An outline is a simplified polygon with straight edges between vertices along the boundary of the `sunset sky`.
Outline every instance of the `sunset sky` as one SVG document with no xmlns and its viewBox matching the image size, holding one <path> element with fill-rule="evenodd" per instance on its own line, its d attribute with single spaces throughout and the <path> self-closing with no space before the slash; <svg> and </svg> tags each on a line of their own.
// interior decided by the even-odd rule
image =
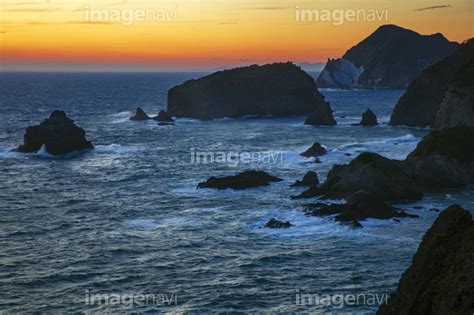
<svg viewBox="0 0 474 315">
<path fill-rule="evenodd" d="M 426 34 L 441 32 L 450 40 L 461 41 L 473 36 L 473 0 L 455 0 L 441 1 L 413 0 L 409 1 L 357 0 L 292 1 L 282 0 L 265 1 L 231 0 L 190 0 L 168 1 L 133 0 L 86 1 L 62 0 L 1 0 L 0 17 L 0 50 L 2 70 L 134 70 L 141 71 L 154 70 L 189 70 L 212 69 L 239 65 L 277 61 L 312 62 L 324 62 L 329 58 L 339 57 L 349 48 L 367 36 L 382 24 L 395 24 Z M 339 11 L 359 10 L 367 14 L 375 10 L 380 13 L 386 10 L 389 17 L 374 21 L 360 13 L 359 21 L 344 21 L 340 26 L 333 20 L 297 21 L 298 10 Z"/>
</svg>

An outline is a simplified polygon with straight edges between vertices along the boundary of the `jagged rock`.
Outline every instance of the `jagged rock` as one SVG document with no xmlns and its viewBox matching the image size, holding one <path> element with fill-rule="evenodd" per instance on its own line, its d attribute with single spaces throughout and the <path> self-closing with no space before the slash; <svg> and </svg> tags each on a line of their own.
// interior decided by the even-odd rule
<svg viewBox="0 0 474 315">
<path fill-rule="evenodd" d="M 329 60 L 317 80 L 318 87 L 323 88 L 406 88 L 411 81 L 421 74 L 425 68 L 444 58 L 455 51 L 458 43 L 450 42 L 441 34 L 421 35 L 413 31 L 393 25 L 383 25 L 368 37 L 347 51 L 342 58 L 335 60 Z"/>
<path fill-rule="evenodd" d="M 308 171 L 304 176 L 302 180 L 297 180 L 293 185 L 292 183 L 291 187 L 308 186 L 307 187 L 317 186 L 319 183 L 319 181 L 317 173 L 313 171 Z"/>
<path fill-rule="evenodd" d="M 397 103 L 391 116 L 390 124 L 395 125 L 422 126 L 434 126 L 443 100 L 447 97 L 446 102 L 453 102 L 461 106 L 455 110 L 465 111 L 465 96 L 460 96 L 452 95 L 450 91 L 455 91 L 458 80 L 455 78 L 459 75 L 460 81 L 468 82 L 473 80 L 468 75 L 466 79 L 459 73 L 463 69 L 469 70 L 472 65 L 472 59 L 474 55 L 474 38 L 459 46 L 456 52 L 428 68 L 416 79 L 410 84 L 407 90 Z M 441 112 L 438 125 L 439 127 L 450 126 L 459 119 L 459 115 L 454 115 L 452 122 L 447 112 Z M 445 94 L 448 90 L 449 95 Z M 452 90 L 450 85 L 452 81 Z"/>
<path fill-rule="evenodd" d="M 320 144 L 321 143 L 315 142 L 311 147 L 304 152 L 300 154 L 301 156 L 309 158 L 310 157 L 318 157 L 326 154 L 327 153 L 326 149 Z"/>
<path fill-rule="evenodd" d="M 410 153 L 404 163 L 404 167 L 411 175 L 418 184 L 424 186 L 447 187 L 456 187 L 474 183 L 474 127 L 458 126 L 459 127 L 447 128 L 440 131 L 432 131 L 419 143 L 414 151 Z"/>
<path fill-rule="evenodd" d="M 271 218 L 265 225 L 265 227 L 274 229 L 279 228 L 288 228 L 292 226 L 294 226 L 288 221 L 281 221 L 274 219 L 276 218 Z"/>
<path fill-rule="evenodd" d="M 256 65 L 217 72 L 213 74 L 194 80 L 190 80 L 169 90 L 168 95 L 168 113 L 175 117 L 187 117 L 205 120 L 225 117 L 236 118 L 248 115 L 256 115 L 261 116 L 265 115 L 280 116 L 303 115 L 315 112 L 321 115 L 320 120 L 332 120 L 332 111 L 329 105 L 320 94 L 312 77 L 298 67 L 291 63 L 275 63 L 261 66 Z"/>
<path fill-rule="evenodd" d="M 317 197 L 322 195 L 322 193 L 321 188 L 320 190 L 318 186 L 312 186 L 307 190 L 299 194 L 299 195 L 289 197 L 292 199 L 307 199 Z"/>
<path fill-rule="evenodd" d="M 367 109 L 367 111 L 363 113 L 362 119 L 359 125 L 366 126 L 371 126 L 378 125 L 378 123 L 376 115 L 369 109 Z"/>
<path fill-rule="evenodd" d="M 430 229 L 426 232 L 409 268 L 402 275 L 397 289 L 391 296 L 387 304 L 382 304 L 376 314 L 380 315 L 417 314 L 431 314 L 435 315 L 454 314 L 474 314 L 474 225 L 471 214 L 457 205 L 452 205 L 440 213 Z"/>
<path fill-rule="evenodd" d="M 141 107 L 138 107 L 134 116 L 130 117 L 130 120 L 135 121 L 142 121 L 151 119 L 143 110 Z"/>
<path fill-rule="evenodd" d="M 364 190 L 378 196 L 382 200 L 386 201 L 407 200 L 416 200 L 421 199 L 422 195 L 415 185 L 414 181 L 404 169 L 403 161 L 391 160 L 374 153 L 363 152 L 347 165 L 334 165 L 332 169 L 329 173 L 326 180 L 320 187 L 320 195 L 324 195 L 325 198 L 336 198 L 334 199 L 346 198 L 360 190 Z"/>
<path fill-rule="evenodd" d="M 262 186 L 267 186 L 271 182 L 275 182 L 282 181 L 282 179 L 270 175 L 263 171 L 246 171 L 236 175 L 218 178 L 214 177 L 209 178 L 206 182 L 199 183 L 197 187 L 198 189 L 203 188 L 212 188 L 220 190 L 230 188 L 238 190 Z"/>
<path fill-rule="evenodd" d="M 45 151 L 53 155 L 59 155 L 77 151 L 85 150 L 94 148 L 91 142 L 87 141 L 84 130 L 76 125 L 73 120 L 69 119 L 64 111 L 60 111 L 56 110 L 51 114 L 49 118 L 43 121 L 40 125 L 28 127 L 24 136 L 24 143 L 17 148 L 16 151 L 26 153 L 38 152 L 44 145 Z"/>
<path fill-rule="evenodd" d="M 335 220 L 343 223 L 352 225 L 354 227 L 362 227 L 359 221 L 363 221 L 370 218 L 384 220 L 403 217 L 408 217 L 415 218 L 419 216 L 409 214 L 387 204 L 375 194 L 361 190 L 350 196 L 345 204 L 334 204 L 328 205 L 320 204 L 310 204 L 305 206 L 310 210 L 307 214 L 315 216 L 330 216 L 335 215 Z"/>
<path fill-rule="evenodd" d="M 155 120 L 160 122 L 169 123 L 174 122 L 174 119 L 165 111 L 161 110 L 158 115 L 153 118 Z"/>
</svg>

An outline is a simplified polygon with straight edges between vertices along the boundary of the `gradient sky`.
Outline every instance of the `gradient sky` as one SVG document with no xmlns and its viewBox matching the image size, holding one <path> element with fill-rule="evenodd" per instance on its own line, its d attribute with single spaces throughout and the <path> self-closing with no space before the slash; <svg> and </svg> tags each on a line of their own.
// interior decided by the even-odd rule
<svg viewBox="0 0 474 315">
<path fill-rule="evenodd" d="M 209 69 L 275 61 L 314 62 L 324 62 L 329 58 L 339 57 L 349 48 L 366 37 L 382 24 L 395 24 L 426 34 L 441 32 L 450 40 L 461 41 L 473 36 L 473 0 L 453 0 L 441 1 L 413 0 L 409 1 L 359 0 L 290 1 L 284 0 L 265 1 L 231 0 L 189 0 L 167 1 L 131 0 L 68 1 L 64 0 L 0 0 L 0 44 L 1 66 L 2 70 L 111 70 L 140 71 Z M 372 21 L 346 21 L 341 25 L 335 25 L 334 21 L 296 21 L 297 8 L 308 10 L 352 10 L 388 10 L 388 20 Z M 87 14 L 101 9 L 102 16 L 87 19 Z M 144 22 L 140 14 L 148 14 Z"/>
</svg>

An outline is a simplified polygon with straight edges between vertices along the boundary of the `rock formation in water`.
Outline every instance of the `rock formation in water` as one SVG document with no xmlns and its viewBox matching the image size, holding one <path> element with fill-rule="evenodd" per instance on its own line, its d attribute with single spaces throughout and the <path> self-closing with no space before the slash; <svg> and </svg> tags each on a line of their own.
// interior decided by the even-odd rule
<svg viewBox="0 0 474 315">
<path fill-rule="evenodd" d="M 219 190 L 231 188 L 236 190 L 240 190 L 250 188 L 262 186 L 266 186 L 270 184 L 270 182 L 274 182 L 283 181 L 280 178 L 270 175 L 263 171 L 246 171 L 233 176 L 219 177 L 221 178 L 213 177 L 209 178 L 206 182 L 199 183 L 197 187 L 199 189 L 204 188 L 208 188 L 219 189 Z"/>
<path fill-rule="evenodd" d="M 318 216 L 329 216 L 336 215 L 334 220 L 356 227 L 363 227 L 359 222 L 370 218 L 375 219 L 383 220 L 406 217 L 415 218 L 419 216 L 406 213 L 398 209 L 387 204 L 375 194 L 362 190 L 361 190 L 348 197 L 345 204 L 334 204 L 326 205 L 322 203 L 310 204 L 305 205 L 309 215 Z"/>
<path fill-rule="evenodd" d="M 309 158 L 310 157 L 318 157 L 326 154 L 327 152 L 327 151 L 319 142 L 315 142 L 312 146 L 305 151 L 300 154 L 301 156 Z"/>
<path fill-rule="evenodd" d="M 310 187 L 317 186 L 319 183 L 319 181 L 317 173 L 313 171 L 309 171 L 304 175 L 302 180 L 297 180 L 293 185 L 292 183 L 291 187 Z"/>
<path fill-rule="evenodd" d="M 298 67 L 291 63 L 275 63 L 261 66 L 255 65 L 217 72 L 198 79 L 190 80 L 169 90 L 168 95 L 168 113 L 175 117 L 186 117 L 204 120 L 209 120 L 225 117 L 236 118 L 248 115 L 262 115 L 281 116 L 302 115 L 317 112 L 322 123 L 333 120 L 330 106 L 319 92 L 312 77 Z"/>
<path fill-rule="evenodd" d="M 265 225 L 265 227 L 273 229 L 282 228 L 288 228 L 292 226 L 294 226 L 288 221 L 281 221 L 274 219 L 276 218 L 271 218 Z"/>
<path fill-rule="evenodd" d="M 453 205 L 440 213 L 430 229 L 426 232 L 409 268 L 402 275 L 397 289 L 391 296 L 387 304 L 382 304 L 376 314 L 380 315 L 417 314 L 431 314 L 435 315 L 456 314 L 474 314 L 474 224 L 471 214 L 457 205 Z"/>
<path fill-rule="evenodd" d="M 380 27 L 368 37 L 347 51 L 342 58 L 328 61 L 324 69 L 317 80 L 318 87 L 323 88 L 406 88 L 412 80 L 419 76 L 424 69 L 454 52 L 458 44 L 448 41 L 442 34 L 422 35 L 410 30 L 393 25 L 385 25 Z"/>
<path fill-rule="evenodd" d="M 407 159 L 403 162 L 406 172 L 410 173 L 412 177 L 418 185 L 440 187 L 453 187 L 474 184 L 474 127 L 458 126 L 459 127 L 446 128 L 439 131 L 435 130 L 431 132 L 419 143 L 414 151 L 408 155 Z"/>
<path fill-rule="evenodd" d="M 374 153 L 363 152 L 347 165 L 334 165 L 329 173 L 325 182 L 321 185 L 319 194 L 327 198 L 341 199 L 346 198 L 358 191 L 363 190 L 375 195 L 384 201 L 411 200 L 419 200 L 422 196 L 410 174 L 406 172 L 402 161 L 394 160 L 389 159 Z"/>
<path fill-rule="evenodd" d="M 378 123 L 377 116 L 369 109 L 367 109 L 367 111 L 363 113 L 361 121 L 359 124 L 359 125 L 366 126 L 371 126 L 378 125 Z"/>
<path fill-rule="evenodd" d="M 135 121 L 142 121 L 151 119 L 143 110 L 141 107 L 138 107 L 134 116 L 130 117 L 130 120 Z"/>
<path fill-rule="evenodd" d="M 161 110 L 157 116 L 153 117 L 153 119 L 159 122 L 166 123 L 170 123 L 174 122 L 174 119 L 165 111 Z"/>
<path fill-rule="evenodd" d="M 429 126 L 446 127 L 464 123 L 471 124 L 474 119 L 472 106 L 473 82 L 474 38 L 460 45 L 456 52 L 428 68 L 416 79 L 410 84 L 407 90 L 397 103 L 391 116 L 390 124 L 395 125 L 422 126 Z"/>
<path fill-rule="evenodd" d="M 17 148 L 16 151 L 24 153 L 29 153 L 38 152 L 44 145 L 44 149 L 49 153 L 53 155 L 61 155 L 76 151 L 80 151 L 94 148 L 91 142 L 87 141 L 84 130 L 76 125 L 73 120 L 69 119 L 64 111 L 60 111 L 56 110 L 51 114 L 49 118 L 44 121 L 40 125 L 28 127 L 24 136 L 24 143 Z"/>
</svg>

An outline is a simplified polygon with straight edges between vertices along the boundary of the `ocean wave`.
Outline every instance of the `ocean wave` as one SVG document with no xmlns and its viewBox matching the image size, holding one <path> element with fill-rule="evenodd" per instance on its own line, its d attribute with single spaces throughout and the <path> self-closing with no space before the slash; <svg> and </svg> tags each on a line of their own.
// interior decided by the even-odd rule
<svg viewBox="0 0 474 315">
<path fill-rule="evenodd" d="M 111 144 L 109 145 L 97 145 L 94 150 L 96 153 L 103 154 L 112 154 L 131 153 L 138 152 L 142 150 L 141 148 L 129 146 L 123 146 L 119 144 Z"/>
</svg>

